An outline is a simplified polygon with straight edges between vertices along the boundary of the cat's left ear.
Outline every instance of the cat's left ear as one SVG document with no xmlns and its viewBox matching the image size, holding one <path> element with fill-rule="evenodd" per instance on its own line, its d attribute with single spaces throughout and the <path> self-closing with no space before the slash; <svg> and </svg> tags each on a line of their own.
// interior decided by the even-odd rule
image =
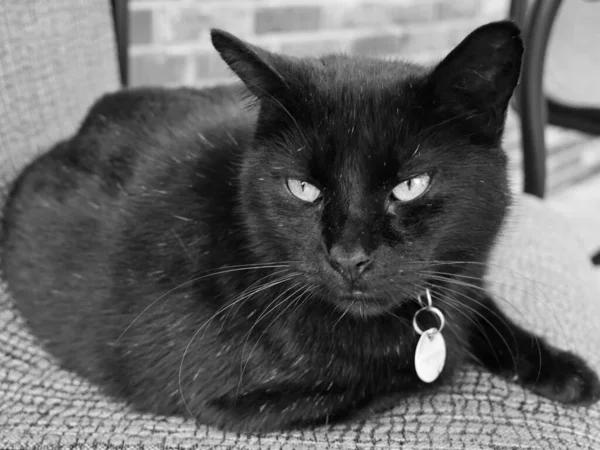
<svg viewBox="0 0 600 450">
<path fill-rule="evenodd" d="M 488 114 L 490 120 L 496 119 L 503 121 L 508 103 L 519 78 L 523 48 L 523 44 L 519 29 L 514 23 L 507 21 L 500 21 L 481 26 L 470 34 L 437 65 L 430 78 L 438 95 L 444 103 L 451 102 L 461 103 L 466 107 L 479 109 L 482 114 Z"/>
<path fill-rule="evenodd" d="M 263 100 L 273 98 L 280 100 L 289 92 L 289 87 L 283 75 L 285 68 L 289 63 L 285 57 L 270 52 L 257 46 L 248 43 L 225 31 L 217 29 L 211 29 L 211 42 L 222 58 L 233 71 L 256 97 Z"/>
</svg>

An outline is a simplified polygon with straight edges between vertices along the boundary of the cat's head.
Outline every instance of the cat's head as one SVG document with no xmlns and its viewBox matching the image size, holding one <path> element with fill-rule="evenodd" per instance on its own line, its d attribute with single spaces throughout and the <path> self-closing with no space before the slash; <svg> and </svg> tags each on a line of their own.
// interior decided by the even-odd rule
<svg viewBox="0 0 600 450">
<path fill-rule="evenodd" d="M 269 52 L 219 30 L 212 30 L 212 41 L 218 52 L 258 101 L 259 111 L 254 144 L 246 153 L 241 174 L 240 201 L 253 251 L 265 262 L 295 261 L 291 264 L 302 280 L 343 309 L 359 315 L 378 314 L 423 291 L 438 261 L 484 262 L 502 223 L 509 201 L 505 154 L 500 146 L 508 102 L 518 81 L 523 47 L 518 28 L 510 22 L 496 22 L 476 29 L 435 67 L 427 68 L 403 62 L 342 55 L 298 59 Z"/>
</svg>

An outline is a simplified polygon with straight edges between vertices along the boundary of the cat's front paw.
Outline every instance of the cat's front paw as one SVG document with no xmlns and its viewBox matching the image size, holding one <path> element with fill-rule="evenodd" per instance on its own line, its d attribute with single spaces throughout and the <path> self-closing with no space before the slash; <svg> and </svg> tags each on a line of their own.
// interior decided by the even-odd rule
<svg viewBox="0 0 600 450">
<path fill-rule="evenodd" d="M 555 350 L 536 355 L 531 355 L 530 359 L 519 366 L 518 377 L 520 381 L 534 392 L 549 399 L 566 404 L 588 405 L 600 400 L 600 380 L 594 371 L 579 357 L 569 352 Z"/>
</svg>

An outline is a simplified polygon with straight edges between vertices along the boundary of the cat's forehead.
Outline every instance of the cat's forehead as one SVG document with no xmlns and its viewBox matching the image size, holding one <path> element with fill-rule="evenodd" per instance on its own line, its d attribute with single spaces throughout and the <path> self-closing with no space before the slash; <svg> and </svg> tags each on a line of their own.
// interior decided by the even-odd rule
<svg viewBox="0 0 600 450">
<path fill-rule="evenodd" d="M 309 85 L 305 91 L 311 93 L 306 99 L 306 112 L 319 118 L 319 123 L 328 127 L 347 127 L 351 129 L 363 126 L 374 128 L 378 126 L 386 126 L 409 113 L 411 104 L 420 85 L 428 73 L 428 68 L 400 61 L 369 58 L 359 58 L 342 55 L 331 55 L 319 59 L 321 67 L 312 71 L 309 77 Z"/>
<path fill-rule="evenodd" d="M 331 152 L 340 153 L 339 157 L 346 157 L 357 151 L 364 152 L 368 147 L 372 157 L 377 153 L 387 153 L 388 145 L 401 138 L 403 126 L 406 133 L 409 122 L 414 122 L 419 109 L 417 95 L 420 85 L 427 75 L 427 68 L 398 61 L 389 61 L 370 58 L 356 58 L 340 55 L 321 58 L 322 67 L 312 72 L 308 96 L 303 109 L 304 117 L 309 118 L 317 138 L 327 144 L 323 148 Z"/>
<path fill-rule="evenodd" d="M 343 100 L 343 95 L 358 100 L 365 100 L 371 97 L 378 98 L 391 95 L 398 96 L 404 91 L 425 78 L 429 72 L 428 68 L 398 60 L 387 60 L 376 58 L 360 58 L 343 55 L 332 55 L 319 58 L 322 65 L 320 70 L 312 72 L 312 86 L 317 92 L 326 97 L 333 96 L 333 100 Z"/>
<path fill-rule="evenodd" d="M 368 81 L 376 82 L 387 81 L 400 81 L 414 77 L 425 76 L 430 70 L 423 66 L 398 59 L 387 59 L 372 57 L 361 57 L 351 56 L 344 54 L 332 54 L 318 58 L 322 66 L 323 72 L 341 80 Z"/>
<path fill-rule="evenodd" d="M 415 140 L 410 138 L 415 128 L 408 124 L 415 122 L 415 114 L 411 110 L 417 85 L 426 75 L 426 69 L 401 62 L 351 58 L 342 56 L 322 57 L 322 66 L 312 72 L 303 106 L 296 123 L 290 125 L 294 137 L 286 153 L 295 168 L 307 173 L 311 179 L 343 191 L 355 191 L 357 186 L 368 187 L 389 180 L 393 180 L 415 153 Z"/>
</svg>

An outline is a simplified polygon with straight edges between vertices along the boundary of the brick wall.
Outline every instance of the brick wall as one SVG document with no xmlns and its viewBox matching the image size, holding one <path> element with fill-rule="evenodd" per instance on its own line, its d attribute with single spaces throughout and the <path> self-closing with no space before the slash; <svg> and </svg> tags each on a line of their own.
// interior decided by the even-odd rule
<svg viewBox="0 0 600 450">
<path fill-rule="evenodd" d="M 436 60 L 479 24 L 507 17 L 508 0 L 232 0 L 131 0 L 131 56 L 130 67 L 132 84 L 203 85 L 215 84 L 230 76 L 224 64 L 210 45 L 209 28 L 218 27 L 272 50 L 299 56 L 341 50 L 359 54 L 376 54 L 384 56 L 399 56 L 425 62 Z"/>
<path fill-rule="evenodd" d="M 437 61 L 472 30 L 483 23 L 508 17 L 509 0 L 130 0 L 131 16 L 131 45 L 130 68 L 131 82 L 134 86 L 151 84 L 204 86 L 235 80 L 210 44 L 209 29 L 213 27 L 222 28 L 270 50 L 300 56 L 336 51 L 404 58 L 425 63 Z M 600 169 L 600 160 L 589 157 L 600 153 L 589 150 L 589 146 L 578 145 L 587 138 L 577 133 L 549 128 L 547 138 L 549 146 L 549 187 L 551 191 L 566 187 Z M 520 139 L 517 116 L 510 113 L 504 144 L 510 159 L 513 184 L 516 190 L 521 190 L 522 182 Z"/>
</svg>

